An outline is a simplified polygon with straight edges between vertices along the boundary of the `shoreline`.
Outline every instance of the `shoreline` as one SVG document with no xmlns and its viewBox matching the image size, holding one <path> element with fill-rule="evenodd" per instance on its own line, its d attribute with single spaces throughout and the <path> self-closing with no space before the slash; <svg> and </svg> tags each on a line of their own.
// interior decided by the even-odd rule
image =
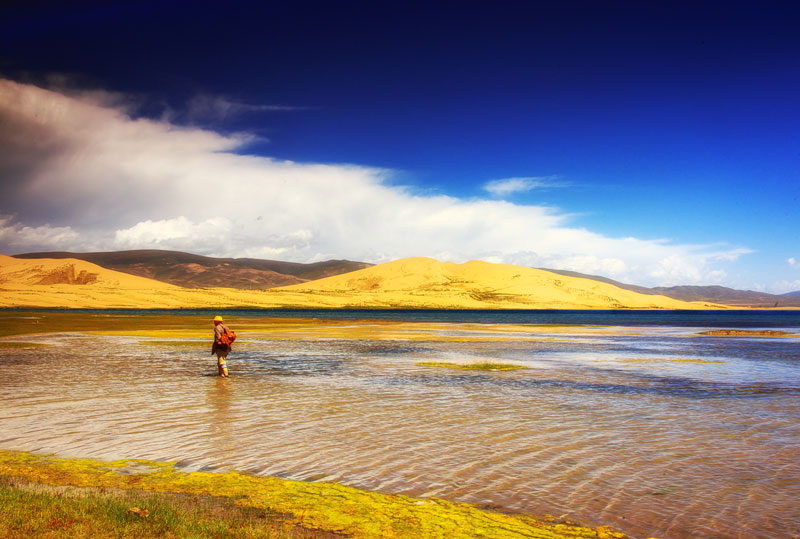
<svg viewBox="0 0 800 539">
<path fill-rule="evenodd" d="M 628 536 L 607 526 L 587 527 L 548 516 L 537 518 L 529 515 L 494 512 L 465 503 L 453 502 L 437 498 L 414 498 L 402 495 L 370 492 L 334 483 L 320 483 L 256 476 L 237 471 L 217 472 L 182 472 L 171 462 L 159 462 L 137 459 L 128 459 L 106 462 L 92 459 L 60 458 L 20 451 L 0 450 L 0 477 L 7 478 L 12 489 L 16 480 L 23 487 L 28 484 L 85 489 L 110 489 L 172 495 L 209 496 L 245 509 L 262 511 L 261 518 L 269 520 L 269 515 L 280 515 L 280 524 L 286 527 L 357 538 L 445 537 L 454 539 L 483 536 L 506 538 L 534 537 L 543 539 L 582 538 L 623 539 Z"/>
<path fill-rule="evenodd" d="M 483 312 L 502 313 L 593 312 L 699 313 L 786 312 L 800 311 L 800 307 L 787 306 L 781 307 L 762 307 L 732 306 L 690 309 L 672 308 L 618 308 L 590 307 L 549 308 L 541 307 L 524 308 L 512 307 L 476 307 L 472 308 L 454 307 L 386 306 L 347 306 L 343 307 L 315 306 L 260 306 L 248 305 L 173 307 L 109 306 L 97 307 L 84 307 L 29 305 L 0 305 L 0 312 L 27 312 L 31 311 L 46 312 L 137 312 L 144 311 L 156 313 L 161 312 L 166 313 L 183 312 L 187 313 L 204 312 L 303 312 L 325 312 L 329 313 L 344 312 L 403 312 L 458 313 Z"/>
<path fill-rule="evenodd" d="M 723 315 L 716 311 L 586 311 L 566 310 L 542 311 L 444 310 L 307 310 L 247 310 L 79 309 L 0 309 L 0 338 L 18 338 L 28 335 L 65 332 L 133 336 L 147 338 L 188 338 L 207 341 L 209 333 L 206 319 L 219 313 L 236 325 L 241 338 L 239 345 L 256 336 L 287 339 L 301 339 L 313 336 L 364 339 L 426 340 L 539 339 L 543 333 L 570 334 L 590 330 L 592 334 L 620 335 L 640 335 L 649 328 L 655 331 L 662 327 L 685 329 L 684 335 L 692 335 L 688 330 L 697 328 L 696 338 L 706 338 L 726 332 L 755 337 L 754 331 L 781 331 L 762 335 L 777 338 L 797 338 L 800 319 L 794 312 L 778 311 L 725 311 Z M 449 329 L 456 327 L 465 334 L 448 336 Z"/>
</svg>

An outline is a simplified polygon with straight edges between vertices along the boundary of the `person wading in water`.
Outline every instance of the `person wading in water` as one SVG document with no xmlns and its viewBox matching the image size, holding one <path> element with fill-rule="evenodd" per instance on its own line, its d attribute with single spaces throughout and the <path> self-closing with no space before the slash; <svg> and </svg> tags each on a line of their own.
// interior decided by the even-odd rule
<svg viewBox="0 0 800 539">
<path fill-rule="evenodd" d="M 213 319 L 214 325 L 214 342 L 212 346 L 212 355 L 216 354 L 218 359 L 218 368 L 219 376 L 229 377 L 226 361 L 226 359 L 231 350 L 231 345 L 236 338 L 236 334 L 223 324 L 223 320 L 221 316 L 217 316 Z"/>
</svg>

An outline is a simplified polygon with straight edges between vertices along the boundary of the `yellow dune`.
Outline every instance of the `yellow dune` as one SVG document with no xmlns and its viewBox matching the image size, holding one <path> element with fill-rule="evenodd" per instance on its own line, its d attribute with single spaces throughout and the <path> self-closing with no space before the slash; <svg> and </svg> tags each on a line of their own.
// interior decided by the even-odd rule
<svg viewBox="0 0 800 539">
<path fill-rule="evenodd" d="M 79 308 L 144 307 L 150 304 L 157 308 L 161 306 L 161 297 L 168 298 L 183 291 L 182 288 L 165 283 L 103 268 L 91 263 L 75 259 L 17 259 L 0 254 L 0 307 L 56 307 Z"/>
<path fill-rule="evenodd" d="M 45 285 L 91 285 L 104 288 L 113 287 L 128 289 L 181 289 L 169 284 L 103 268 L 92 263 L 76 259 L 21 259 L 0 255 L 0 286 L 20 285 L 24 286 Z"/>
<path fill-rule="evenodd" d="M 407 258 L 341 275 L 301 284 L 274 289 L 274 293 L 287 297 L 294 294 L 312 296 L 319 302 L 335 306 L 446 308 L 580 309 L 701 309 L 724 308 L 719 305 L 685 302 L 662 296 L 641 294 L 589 279 L 564 276 L 547 271 L 518 266 L 473 261 L 462 264 L 444 263 L 428 258 Z"/>
<path fill-rule="evenodd" d="M 621 289 L 608 284 L 524 267 L 474 261 L 463 264 L 444 263 L 428 258 L 409 258 L 303 284 L 265 290 L 239 290 L 226 288 L 188 289 L 107 269 L 77 259 L 17 259 L 0 254 L 0 307 L 134 308 L 198 308 L 202 307 L 313 308 L 433 308 L 478 309 L 701 309 L 725 308 L 719 305 L 683 302 L 662 296 L 645 295 Z"/>
</svg>

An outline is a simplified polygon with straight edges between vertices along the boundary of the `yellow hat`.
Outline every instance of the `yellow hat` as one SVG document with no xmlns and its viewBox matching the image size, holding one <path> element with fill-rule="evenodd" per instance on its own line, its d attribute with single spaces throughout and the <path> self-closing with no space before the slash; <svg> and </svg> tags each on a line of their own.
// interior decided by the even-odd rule
<svg viewBox="0 0 800 539">
<path fill-rule="evenodd" d="M 214 317 L 213 321 L 217 322 L 222 322 L 223 320 L 223 319 L 220 315 Z"/>
</svg>

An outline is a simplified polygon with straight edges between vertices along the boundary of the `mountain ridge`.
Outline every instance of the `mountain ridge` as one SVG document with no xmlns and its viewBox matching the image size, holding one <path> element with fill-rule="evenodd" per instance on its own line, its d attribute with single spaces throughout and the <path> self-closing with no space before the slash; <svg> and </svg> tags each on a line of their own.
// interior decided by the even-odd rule
<svg viewBox="0 0 800 539">
<path fill-rule="evenodd" d="M 22 259 L 0 255 L 0 307 L 114 308 L 282 308 L 495 309 L 726 309 L 723 305 L 684 302 L 658 295 L 644 295 L 595 281 L 564 276 L 538 269 L 477 261 L 460 264 L 440 262 L 429 258 L 403 259 L 309 282 L 263 290 L 246 290 L 226 288 L 184 288 L 158 281 L 115 271 L 79 259 Z"/>
<path fill-rule="evenodd" d="M 53 258 L 74 258 L 91 262 L 108 269 L 152 279 L 186 288 L 203 288 L 220 287 L 247 290 L 269 289 L 300 284 L 374 266 L 368 263 L 345 260 L 331 260 L 308 264 L 249 258 L 216 258 L 177 251 L 159 250 L 130 250 L 105 252 L 73 253 L 65 251 L 24 253 L 13 256 L 22 259 Z M 800 291 L 779 295 L 714 286 L 690 286 L 656 287 L 652 288 L 624 283 L 606 277 L 565 270 L 546 268 L 536 268 L 565 276 L 589 279 L 645 295 L 661 295 L 684 301 L 696 301 L 755 308 L 800 307 Z"/>
<path fill-rule="evenodd" d="M 129 250 L 122 251 L 75 253 L 65 251 L 25 253 L 12 256 L 19 259 L 62 259 L 69 258 L 87 261 L 102 267 L 187 288 L 198 288 L 219 287 L 251 290 L 272 288 L 305 282 L 368 267 L 372 264 L 342 260 L 331 260 L 308 264 L 249 258 L 217 258 L 177 251 L 159 250 Z"/>
<path fill-rule="evenodd" d="M 747 290 L 741 290 L 715 285 L 683 285 L 668 287 L 647 287 L 619 282 L 612 279 L 600 276 L 580 273 L 575 271 L 541 268 L 547 271 L 563 275 L 591 279 L 643 294 L 651 294 L 661 295 L 685 301 L 703 301 L 741 307 L 764 308 L 789 307 L 800 307 L 800 291 L 779 295 Z"/>
</svg>

